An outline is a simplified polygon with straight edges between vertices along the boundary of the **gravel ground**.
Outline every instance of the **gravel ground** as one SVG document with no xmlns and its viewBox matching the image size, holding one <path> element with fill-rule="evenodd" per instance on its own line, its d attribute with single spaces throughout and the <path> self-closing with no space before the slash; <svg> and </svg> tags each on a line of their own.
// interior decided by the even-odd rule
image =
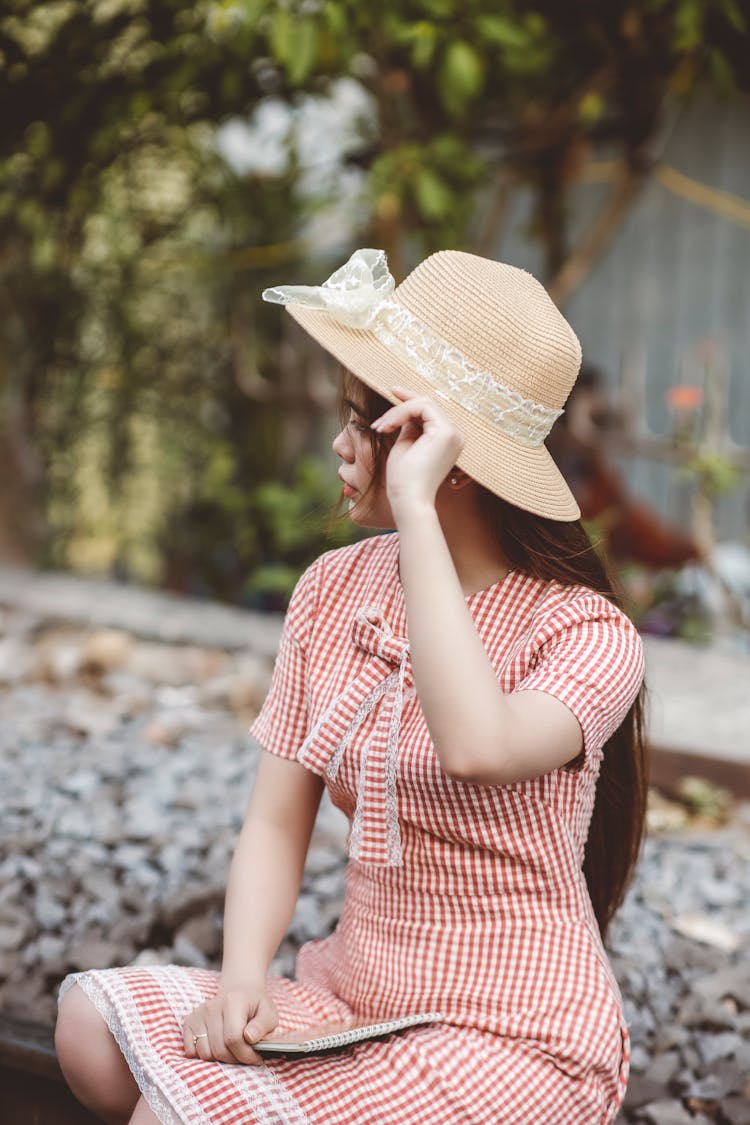
<svg viewBox="0 0 750 1125">
<path fill-rule="evenodd" d="M 245 731 L 266 690 L 270 671 L 268 656 L 141 640 L 122 630 L 86 629 L 27 612 L 0 611 L 0 790 L 4 796 L 0 839 L 0 1009 L 5 1014 L 52 1021 L 57 983 L 70 969 L 142 961 L 215 965 L 219 954 L 221 905 L 229 860 L 251 786 L 257 751 Z M 654 799 L 651 832 L 634 886 L 614 925 L 610 943 L 613 965 L 623 991 L 633 1042 L 631 1083 L 620 1121 L 675 1125 L 687 1122 L 750 1125 L 750 805 L 727 806 L 716 793 L 686 791 L 687 804 Z M 323 804 L 294 921 L 276 960 L 276 969 L 289 973 L 298 944 L 329 932 L 338 916 L 342 893 L 345 826 L 339 812 Z"/>
</svg>

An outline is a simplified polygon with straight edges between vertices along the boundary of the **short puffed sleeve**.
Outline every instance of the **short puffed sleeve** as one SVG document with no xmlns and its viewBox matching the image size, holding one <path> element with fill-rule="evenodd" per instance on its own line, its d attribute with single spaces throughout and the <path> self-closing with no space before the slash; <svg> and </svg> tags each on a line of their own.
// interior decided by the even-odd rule
<svg viewBox="0 0 750 1125">
<path fill-rule="evenodd" d="M 588 591 L 556 607 L 534 634 L 535 651 L 528 674 L 515 686 L 516 691 L 533 690 L 545 692 L 562 701 L 576 717 L 582 729 L 585 756 L 597 755 L 622 722 L 639 691 L 644 671 L 643 649 L 639 635 L 629 618 L 603 596 Z"/>
<path fill-rule="evenodd" d="M 250 733 L 265 750 L 284 758 L 294 759 L 308 732 L 308 693 L 307 654 L 315 618 L 318 563 L 314 563 L 300 578 L 295 588 L 286 614 L 270 687 L 260 712 L 250 729 Z"/>
</svg>

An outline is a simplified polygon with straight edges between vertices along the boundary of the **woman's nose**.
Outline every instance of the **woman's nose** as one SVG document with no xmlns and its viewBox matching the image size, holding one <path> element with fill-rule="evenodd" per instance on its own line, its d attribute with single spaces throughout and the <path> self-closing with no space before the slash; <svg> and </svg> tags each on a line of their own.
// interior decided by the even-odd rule
<svg viewBox="0 0 750 1125">
<path fill-rule="evenodd" d="M 333 452 L 344 461 L 349 461 L 353 460 L 353 452 L 351 443 L 348 436 L 348 431 L 345 426 L 334 439 L 332 443 Z"/>
</svg>

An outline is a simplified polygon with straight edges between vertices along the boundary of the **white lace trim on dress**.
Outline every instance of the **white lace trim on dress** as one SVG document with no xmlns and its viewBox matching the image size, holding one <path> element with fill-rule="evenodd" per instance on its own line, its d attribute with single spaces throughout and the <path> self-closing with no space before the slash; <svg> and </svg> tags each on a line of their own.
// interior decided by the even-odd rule
<svg viewBox="0 0 750 1125">
<path fill-rule="evenodd" d="M 219 1125 L 216 1119 L 207 1115 L 198 1099 L 156 1050 L 143 1029 L 137 1007 L 125 980 L 126 970 L 99 970 L 70 974 L 60 986 L 59 1000 L 73 984 L 78 984 L 97 1009 L 114 1037 L 142 1094 L 162 1125 Z M 268 1066 L 252 1067 L 219 1063 L 207 1063 L 221 1068 L 222 1077 L 229 1080 L 244 1099 L 252 1115 L 252 1125 L 311 1125 L 306 1114 Z M 188 974 L 177 966 L 152 966 L 138 970 L 153 977 L 173 1012 L 178 1028 L 187 1013 L 203 1001 L 204 996 L 190 981 Z"/>
</svg>

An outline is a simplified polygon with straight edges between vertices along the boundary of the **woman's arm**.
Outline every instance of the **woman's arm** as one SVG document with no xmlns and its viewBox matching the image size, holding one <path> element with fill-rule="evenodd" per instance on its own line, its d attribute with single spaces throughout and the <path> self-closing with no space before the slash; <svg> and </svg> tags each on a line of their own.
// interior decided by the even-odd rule
<svg viewBox="0 0 750 1125">
<path fill-rule="evenodd" d="M 461 437 L 445 416 L 429 399 L 410 398 L 388 411 L 373 426 L 379 432 L 400 432 L 388 458 L 386 479 L 390 505 L 400 536 L 400 573 L 405 595 L 413 673 L 420 702 L 440 763 L 449 776 L 484 784 L 508 784 L 537 776 L 574 759 L 582 749 L 582 732 L 577 720 L 564 704 L 544 692 L 529 691 L 515 695 L 504 694 L 473 622 L 435 506 L 436 495 L 460 453 Z"/>
<path fill-rule="evenodd" d="M 541 775 L 574 759 L 582 749 L 582 732 L 577 720 L 564 704 L 544 692 L 527 691 L 516 695 L 504 694 L 470 615 L 435 509 L 403 512 L 399 521 L 401 578 L 405 594 L 414 680 L 431 737 L 443 769 L 457 779 L 484 784 L 509 784 Z"/>
<path fill-rule="evenodd" d="M 226 1062 L 259 1063 L 260 1058 L 250 1045 L 274 1029 L 278 1019 L 275 1007 L 266 991 L 266 976 L 272 959 L 293 915 L 311 835 L 324 786 L 320 778 L 299 764 L 262 751 L 251 800 L 231 864 L 225 907 L 223 960 L 217 996 L 190 1013 L 183 1024 L 185 1051 L 191 1057 L 211 1058 Z"/>
<path fill-rule="evenodd" d="M 243 982 L 265 980 L 268 969 L 293 915 L 311 836 L 323 789 L 322 779 L 298 763 L 262 751 L 252 796 L 231 864 L 225 905 L 224 928 L 224 946 L 221 974 L 222 986 Z"/>
</svg>

